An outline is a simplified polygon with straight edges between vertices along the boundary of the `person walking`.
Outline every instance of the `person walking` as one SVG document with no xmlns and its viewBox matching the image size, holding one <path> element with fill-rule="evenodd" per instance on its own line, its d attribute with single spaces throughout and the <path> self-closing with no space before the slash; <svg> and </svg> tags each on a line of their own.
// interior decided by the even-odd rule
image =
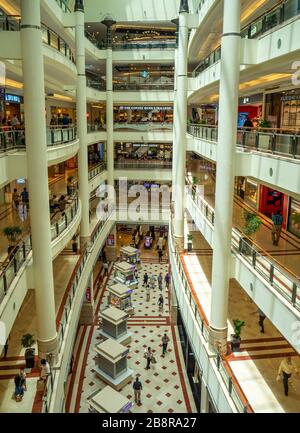
<svg viewBox="0 0 300 433">
<path fill-rule="evenodd" d="M 266 316 L 262 310 L 260 309 L 258 309 L 257 312 L 259 316 L 259 321 L 258 323 L 260 328 L 260 332 L 263 333 L 265 332 L 264 327 L 264 321 L 266 317 Z"/>
<path fill-rule="evenodd" d="M 156 285 L 156 277 L 154 273 L 151 277 L 150 282 L 151 280 L 151 286 L 153 290 L 155 289 Z"/>
<path fill-rule="evenodd" d="M 41 372 L 40 379 L 44 380 L 44 382 L 46 382 L 47 378 L 50 374 L 50 366 L 46 359 L 42 359 L 41 362 Z"/>
<path fill-rule="evenodd" d="M 291 356 L 288 356 L 282 360 L 279 367 L 277 379 L 278 381 L 282 379 L 283 381 L 284 390 L 285 396 L 288 396 L 288 381 L 291 377 L 293 372 L 294 372 L 298 375 L 299 375 L 299 371 L 295 363 L 291 358 Z"/>
<path fill-rule="evenodd" d="M 109 266 L 107 261 L 105 261 L 103 265 L 104 271 L 104 276 L 108 276 L 108 270 Z"/>
<path fill-rule="evenodd" d="M 170 279 L 170 277 L 168 273 L 167 273 L 165 277 L 165 280 L 166 288 L 169 289 Z"/>
<path fill-rule="evenodd" d="M 161 342 L 162 340 L 162 357 L 164 357 L 166 353 L 168 344 L 170 340 L 166 333 L 165 332 L 164 337 L 163 335 Z"/>
<path fill-rule="evenodd" d="M 161 272 L 158 277 L 158 282 L 159 290 L 162 291 L 163 287 L 163 278 Z"/>
<path fill-rule="evenodd" d="M 27 391 L 26 376 L 25 370 L 24 367 L 22 367 L 21 366 L 20 371 L 19 375 L 20 373 L 21 382 L 20 386 L 23 387 L 24 391 Z"/>
<path fill-rule="evenodd" d="M 143 286 L 147 286 L 149 278 L 149 277 L 147 273 L 146 271 L 143 277 Z"/>
<path fill-rule="evenodd" d="M 273 245 L 274 245 L 278 246 L 281 234 L 283 221 L 283 218 L 280 211 L 277 211 L 276 213 L 272 215 L 273 228 L 272 229 L 272 239 Z"/>
<path fill-rule="evenodd" d="M 15 210 L 19 211 L 18 210 L 20 201 L 20 197 L 16 188 L 15 187 L 13 194 L 12 193 L 12 198 L 14 205 Z"/>
<path fill-rule="evenodd" d="M 159 311 L 163 312 L 164 299 L 162 295 L 162 293 L 159 297 L 158 302 Z"/>
<path fill-rule="evenodd" d="M 141 381 L 140 381 L 138 376 L 137 376 L 135 381 L 133 382 L 133 386 L 135 399 L 135 403 L 140 404 L 141 404 L 141 391 L 143 388 Z"/>
<path fill-rule="evenodd" d="M 150 300 L 150 286 L 151 285 L 147 284 L 146 289 L 146 301 L 149 302 Z"/>
<path fill-rule="evenodd" d="M 162 261 L 163 253 L 162 249 L 159 249 L 158 251 L 158 255 L 159 263 L 163 262 Z"/>
<path fill-rule="evenodd" d="M 20 194 L 22 202 L 23 214 L 25 211 L 25 209 L 28 209 L 29 198 L 29 194 L 25 186 L 24 188 L 21 194 Z"/>
<path fill-rule="evenodd" d="M 22 400 L 24 394 L 24 390 L 22 386 L 21 385 L 21 379 L 20 374 L 17 374 L 14 379 L 15 387 L 15 397 L 17 402 L 23 401 Z"/>
<path fill-rule="evenodd" d="M 146 360 L 147 364 L 146 362 L 146 366 L 145 368 L 146 370 L 150 369 L 150 365 L 153 357 L 153 354 L 150 347 L 148 347 L 147 351 L 146 351 L 144 356 Z"/>
</svg>

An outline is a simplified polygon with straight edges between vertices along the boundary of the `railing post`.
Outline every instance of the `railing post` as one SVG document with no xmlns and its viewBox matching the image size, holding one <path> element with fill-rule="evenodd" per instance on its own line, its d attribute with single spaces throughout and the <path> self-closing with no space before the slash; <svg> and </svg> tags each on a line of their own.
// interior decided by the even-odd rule
<svg viewBox="0 0 300 433">
<path fill-rule="evenodd" d="M 229 393 L 231 396 L 232 392 L 232 389 L 233 385 L 231 377 L 229 377 L 228 386 Z"/>
<path fill-rule="evenodd" d="M 56 229 L 56 234 L 58 237 L 59 233 L 59 225 L 57 221 L 55 225 Z"/>
<path fill-rule="evenodd" d="M 22 246 L 23 256 L 24 261 L 26 257 L 26 253 L 25 242 L 23 242 Z"/>
<path fill-rule="evenodd" d="M 291 151 L 293 158 L 296 158 L 297 150 L 297 139 L 296 135 L 295 135 L 290 138 L 291 140 Z"/>
<path fill-rule="evenodd" d="M 219 371 L 220 368 L 220 355 L 218 352 L 217 357 L 217 367 Z"/>
<path fill-rule="evenodd" d="M 13 258 L 14 273 L 17 274 L 17 266 L 16 253 Z"/>
<path fill-rule="evenodd" d="M 297 290 L 298 288 L 296 283 L 294 281 L 293 285 L 292 294 L 292 302 L 293 306 L 295 306 L 297 299 Z"/>
<path fill-rule="evenodd" d="M 271 285 L 273 285 L 274 275 L 274 266 L 275 265 L 271 264 L 270 273 L 270 281 Z"/>
<path fill-rule="evenodd" d="M 275 153 L 276 147 L 276 136 L 274 133 L 271 138 L 271 149 L 272 153 Z"/>
<path fill-rule="evenodd" d="M 259 132 L 256 131 L 255 134 L 255 146 L 256 150 L 259 150 L 259 139 L 260 137 Z"/>
<path fill-rule="evenodd" d="M 246 131 L 244 130 L 242 130 L 242 146 L 245 147 L 246 145 Z"/>
<path fill-rule="evenodd" d="M 256 263 L 257 253 L 254 249 L 252 252 L 252 265 L 254 268 L 255 269 L 256 267 Z"/>
<path fill-rule="evenodd" d="M 4 293 L 6 296 L 7 292 L 7 280 L 5 272 L 4 272 L 3 277 L 3 281 Z"/>
</svg>

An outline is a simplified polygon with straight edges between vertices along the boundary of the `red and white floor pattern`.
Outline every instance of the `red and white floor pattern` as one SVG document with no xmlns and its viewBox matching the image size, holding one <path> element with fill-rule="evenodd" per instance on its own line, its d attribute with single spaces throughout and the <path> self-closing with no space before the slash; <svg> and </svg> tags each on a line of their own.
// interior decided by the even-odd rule
<svg viewBox="0 0 300 433">
<path fill-rule="evenodd" d="M 145 290 L 142 285 L 143 275 L 146 270 L 150 277 L 154 272 L 157 276 L 161 271 L 164 277 L 168 269 L 168 264 L 148 263 L 143 263 L 142 268 L 139 272 L 139 287 L 134 292 L 132 299 L 135 309 L 135 315 L 129 319 L 128 324 L 133 336 L 129 346 L 128 367 L 132 369 L 135 374 L 139 374 L 143 384 L 142 399 L 141 405 L 134 404 L 132 412 L 137 413 L 195 413 L 196 409 L 186 374 L 176 326 L 170 324 L 169 309 L 169 299 L 168 292 L 164 286 L 163 293 L 165 301 L 163 314 L 159 312 L 157 302 L 160 292 L 157 287 L 151 291 L 151 299 L 147 303 Z M 100 340 L 97 322 L 94 326 L 80 326 L 74 350 L 74 362 L 73 373 L 70 377 L 66 405 L 66 411 L 70 413 L 88 413 L 88 396 L 106 386 L 94 372 L 95 354 L 94 347 Z M 157 360 L 157 364 L 152 365 L 150 370 L 145 370 L 144 350 L 151 346 Z M 163 359 L 162 355 L 161 338 L 166 332 L 170 339 L 168 352 Z M 128 384 L 120 392 L 130 400 L 134 399 L 132 384 Z M 103 308 L 107 306 L 106 291 L 99 295 L 99 305 Z M 112 281 L 111 275 L 108 281 Z"/>
</svg>

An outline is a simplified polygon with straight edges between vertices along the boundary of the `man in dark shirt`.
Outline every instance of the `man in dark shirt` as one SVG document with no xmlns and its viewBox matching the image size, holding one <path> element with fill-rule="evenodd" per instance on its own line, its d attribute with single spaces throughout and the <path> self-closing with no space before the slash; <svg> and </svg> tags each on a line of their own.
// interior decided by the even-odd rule
<svg viewBox="0 0 300 433">
<path fill-rule="evenodd" d="M 243 128 L 253 128 L 253 124 L 248 115 L 245 121 L 243 126 L 245 127 Z"/>
<path fill-rule="evenodd" d="M 137 404 L 141 404 L 141 396 L 142 384 L 138 377 L 136 377 L 136 379 L 133 384 L 134 393 L 135 397 L 135 401 Z"/>
<path fill-rule="evenodd" d="M 272 237 L 273 245 L 279 246 L 278 245 L 282 229 L 283 218 L 280 211 L 277 211 L 276 213 L 272 215 L 273 226 L 272 231 Z"/>
</svg>

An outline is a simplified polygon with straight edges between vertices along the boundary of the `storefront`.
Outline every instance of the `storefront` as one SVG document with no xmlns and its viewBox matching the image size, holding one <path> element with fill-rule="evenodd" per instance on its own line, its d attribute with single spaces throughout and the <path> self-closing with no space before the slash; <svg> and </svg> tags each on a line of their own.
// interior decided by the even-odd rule
<svg viewBox="0 0 300 433">
<path fill-rule="evenodd" d="M 300 201 L 299 201 L 292 198 L 290 200 L 289 208 L 288 227 L 288 231 L 299 238 L 300 238 Z"/>
<path fill-rule="evenodd" d="M 106 143 L 105 143 L 99 142 L 101 143 L 96 143 L 92 145 L 88 146 L 88 161 L 89 165 L 93 165 L 98 164 L 104 162 L 106 162 Z"/>
<path fill-rule="evenodd" d="M 236 194 L 240 197 L 249 205 L 254 209 L 257 210 L 258 208 L 259 188 L 259 184 L 253 180 L 249 178 L 241 177 L 241 176 L 235 178 L 235 190 Z"/>
<path fill-rule="evenodd" d="M 1 116 L 2 120 L 5 116 L 9 126 L 10 120 L 16 115 L 20 122 L 24 120 L 24 118 L 23 97 L 19 95 L 11 94 L 2 92 L 0 95 L 0 99 L 2 100 L 1 107 Z"/>
<path fill-rule="evenodd" d="M 260 189 L 259 212 L 260 212 L 270 218 L 271 218 L 273 214 L 279 211 L 283 217 L 283 227 L 286 228 L 286 223 L 288 211 L 288 207 L 289 197 L 286 195 L 280 192 L 262 185 L 261 185 Z"/>
<path fill-rule="evenodd" d="M 169 123 L 173 123 L 173 106 L 131 106 L 118 106 L 114 107 L 114 122 L 121 123 L 139 123 L 139 122 L 143 123 L 152 122 Z"/>
<path fill-rule="evenodd" d="M 172 144 L 162 143 L 163 144 L 154 143 L 156 144 L 134 143 L 115 143 L 115 151 L 114 160 L 120 162 L 125 161 L 129 159 L 138 160 L 154 160 L 165 161 L 172 162 Z"/>
<path fill-rule="evenodd" d="M 262 93 L 260 94 L 252 95 L 239 98 L 238 117 L 238 127 L 243 127 L 245 122 L 249 118 L 252 122 L 254 127 L 258 126 L 259 122 L 262 117 L 263 95 Z"/>
<path fill-rule="evenodd" d="M 300 125 L 300 89 L 295 89 L 297 90 L 292 89 L 287 91 L 275 93 L 266 94 L 265 105 L 265 118 L 270 122 L 271 126 L 284 129 L 299 129 Z"/>
</svg>

